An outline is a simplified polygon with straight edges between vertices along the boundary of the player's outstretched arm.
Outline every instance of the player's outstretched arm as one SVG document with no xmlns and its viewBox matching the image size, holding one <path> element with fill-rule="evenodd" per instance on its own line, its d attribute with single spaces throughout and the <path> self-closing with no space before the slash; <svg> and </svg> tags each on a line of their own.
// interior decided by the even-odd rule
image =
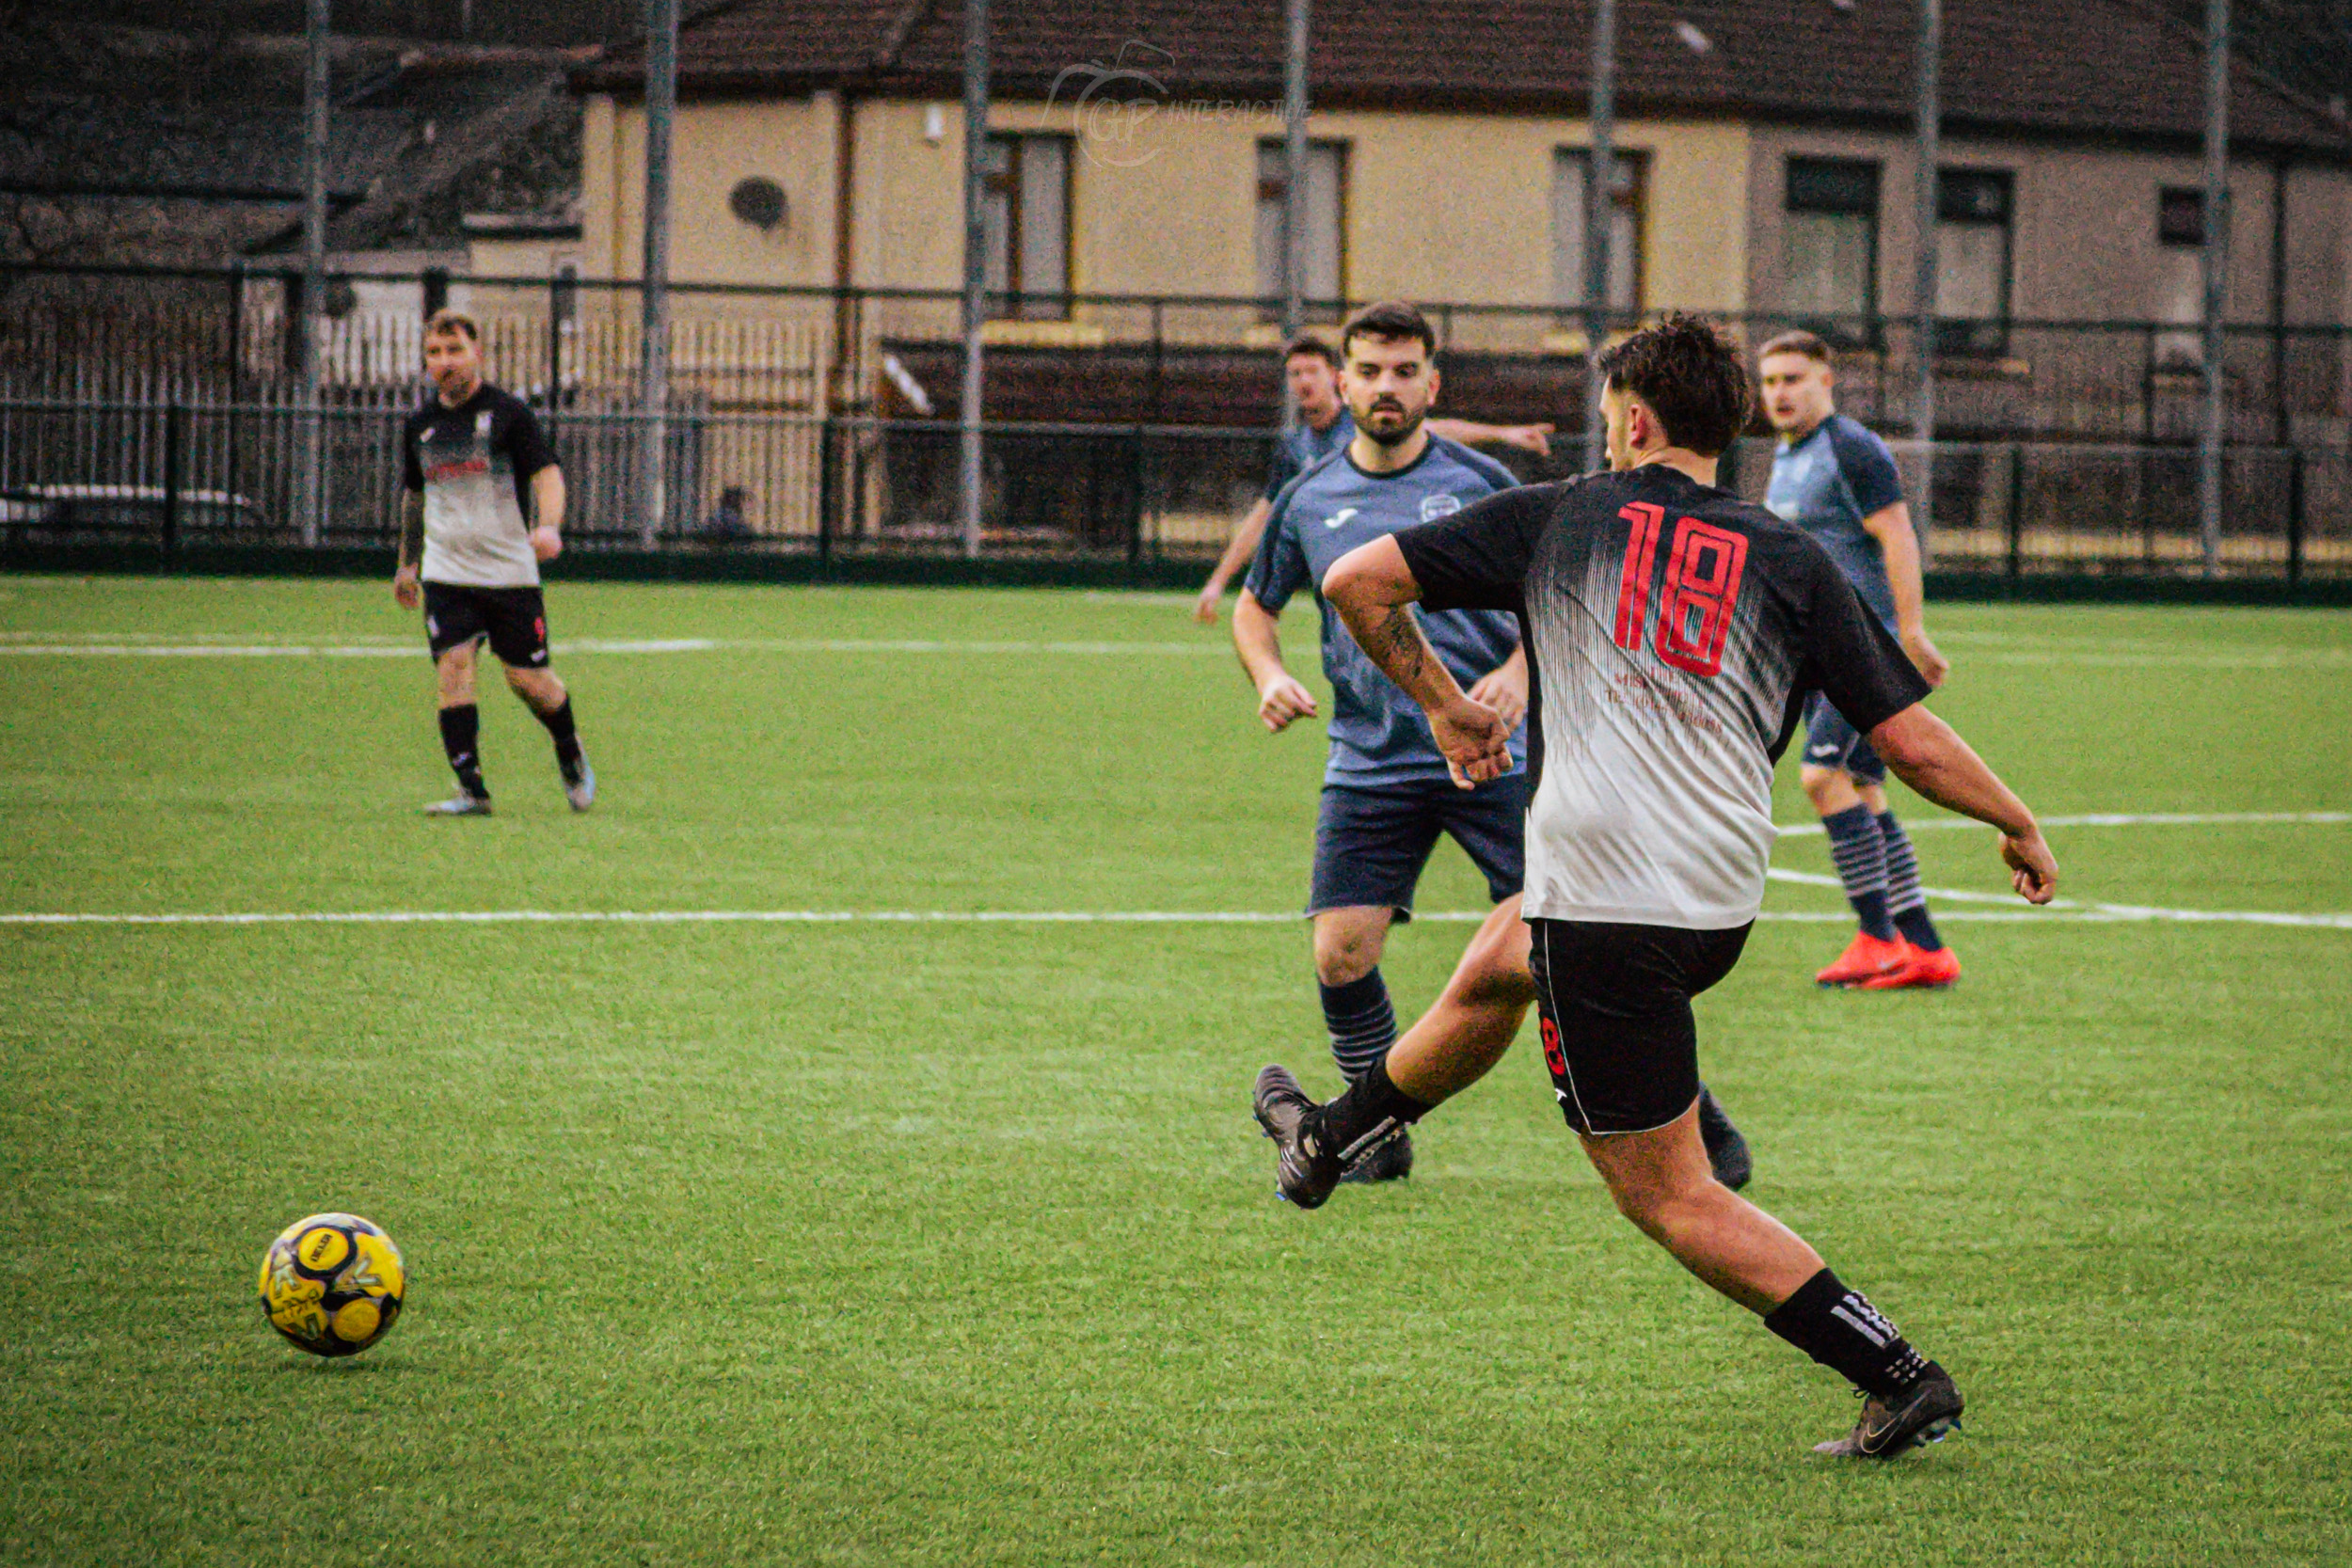
<svg viewBox="0 0 2352 1568">
<path fill-rule="evenodd" d="M 1243 666 L 1260 698 L 1259 715 L 1270 733 L 1279 733 L 1296 719 L 1313 716 L 1317 710 L 1313 696 L 1288 670 L 1281 657 L 1275 614 L 1265 610 L 1248 589 L 1243 589 L 1235 609 L 1232 628 L 1233 642 Z"/>
<path fill-rule="evenodd" d="M 1467 445 L 1506 446 L 1525 451 L 1539 456 L 1549 456 L 1550 438 L 1557 427 L 1548 422 L 1511 425 L 1498 425 L 1454 418 L 1432 418 L 1427 422 L 1427 427 L 1434 435 Z"/>
<path fill-rule="evenodd" d="M 401 493 L 397 523 L 398 561 L 393 588 L 396 603 L 405 610 L 414 610 L 420 602 L 419 569 L 423 543 L 424 522 L 424 499 L 421 492 L 405 487 Z"/>
<path fill-rule="evenodd" d="M 1214 625 L 1217 619 L 1219 602 L 1227 585 L 1247 567 L 1259 546 L 1271 509 L 1271 499 L 1261 495 L 1244 515 L 1197 598 L 1194 607 L 1194 618 L 1204 625 Z"/>
<path fill-rule="evenodd" d="M 1392 536 L 1373 541 L 1344 555 L 1326 573 L 1321 591 L 1370 658 L 1422 707 L 1456 785 L 1465 789 L 1506 774 L 1513 766 L 1507 744 L 1513 727 L 1495 710 L 1466 696 L 1427 641 L 1411 608 L 1421 591 Z"/>
<path fill-rule="evenodd" d="M 2058 873 L 2055 860 L 2031 812 L 1949 725 L 1921 705 L 1914 704 L 1869 731 L 1869 740 L 1890 769 L 1919 794 L 1936 803 L 1994 827 L 2003 834 L 1999 852 L 2012 872 L 2012 885 L 2030 904 L 2047 904 L 2055 895 Z"/>
</svg>

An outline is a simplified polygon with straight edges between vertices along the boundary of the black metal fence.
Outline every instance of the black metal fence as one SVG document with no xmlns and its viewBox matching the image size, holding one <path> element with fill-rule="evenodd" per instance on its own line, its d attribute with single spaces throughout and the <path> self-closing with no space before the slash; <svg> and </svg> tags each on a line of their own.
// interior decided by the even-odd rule
<svg viewBox="0 0 2352 1568">
<path fill-rule="evenodd" d="M 285 404 L 0 401 L 0 545 L 132 544 L 173 549 L 303 542 L 296 464 L 309 416 Z M 959 555 L 958 429 L 951 421 L 704 411 L 674 411 L 667 423 L 670 513 L 653 531 L 658 548 L 834 557 Z M 2013 439 L 1896 446 L 1912 494 L 1932 483 L 1930 563 L 1944 570 L 2011 575 L 2096 573 L 2163 577 L 2201 571 L 2193 448 Z M 1028 421 L 985 427 L 982 554 L 995 559 L 1206 562 L 1260 490 L 1271 433 L 1249 428 Z M 2231 577 L 2294 580 L 2352 577 L 2352 454 L 2338 449 L 2241 445 L 2229 452 L 2220 568 Z M 647 420 L 640 414 L 557 411 L 547 421 L 571 493 L 565 533 L 579 549 L 641 548 L 645 539 L 641 471 Z M 326 512 L 320 545 L 389 546 L 401 478 L 398 408 L 340 406 L 321 414 Z M 1772 454 L 1769 440 L 1746 439 L 1730 453 L 1727 484 L 1760 499 Z M 1526 479 L 1559 477 L 1577 466 L 1572 447 L 1545 459 L 1503 453 Z"/>
<path fill-rule="evenodd" d="M 63 268 L 0 264 L 0 398 L 277 404 L 291 395 L 302 280 L 285 271 Z M 1279 392 L 1273 302 L 1243 297 L 1079 294 L 997 299 L 1005 319 L 990 323 L 985 417 L 993 421 L 1247 427 L 1270 422 Z M 961 297 L 952 291 L 676 285 L 669 353 L 676 396 L 711 412 L 958 418 Z M 2163 445 L 2195 439 L 2201 403 L 2203 349 L 2194 322 L 2001 320 L 1944 323 L 1934 336 L 1941 438 L 1964 441 L 2048 440 Z M 592 413 L 633 410 L 643 346 L 636 285 L 569 277 L 486 278 L 423 275 L 339 275 L 328 279 L 323 358 L 330 389 L 357 393 L 415 386 L 424 309 L 443 302 L 464 306 L 482 325 L 493 377 L 552 409 Z M 1585 321 L 1578 310 L 1438 301 L 1424 306 L 1440 334 L 1451 408 L 1480 418 L 1579 427 L 1583 420 Z M 2237 323 L 2225 331 L 2222 371 L 2231 442 L 2249 446 L 2352 447 L 2352 327 Z M 1816 328 L 1837 343 L 1846 410 L 1892 434 L 1906 434 L 1921 357 L 1911 323 L 1883 318 L 1736 313 L 1724 317 L 1751 344 L 1790 325 Z M 1343 302 L 1320 302 L 1310 315 L 1327 328 L 1343 315 Z"/>
</svg>

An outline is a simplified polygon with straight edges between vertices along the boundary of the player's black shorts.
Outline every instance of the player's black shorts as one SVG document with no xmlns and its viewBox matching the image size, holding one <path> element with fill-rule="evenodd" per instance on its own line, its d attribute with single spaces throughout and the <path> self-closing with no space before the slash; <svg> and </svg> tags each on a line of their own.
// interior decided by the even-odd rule
<svg viewBox="0 0 2352 1568">
<path fill-rule="evenodd" d="M 537 587 L 483 588 L 425 581 L 422 586 L 424 616 L 430 648 L 436 659 L 453 647 L 486 639 L 498 659 L 509 667 L 542 669 L 548 667 L 549 655 L 542 591 Z"/>
<path fill-rule="evenodd" d="M 1735 965 L 1752 927 L 1712 930 L 1535 918 L 1528 922 L 1544 1053 L 1565 1117 L 1573 1130 L 1591 1134 L 1639 1132 L 1669 1124 L 1690 1108 L 1701 1090 L 1692 999 L 1719 982 Z"/>
<path fill-rule="evenodd" d="M 1818 689 L 1808 694 L 1804 713 L 1807 734 L 1802 760 L 1805 765 L 1838 769 L 1865 784 L 1883 784 L 1886 775 L 1885 765 L 1869 743 Z"/>
<path fill-rule="evenodd" d="M 1497 902 L 1519 892 L 1523 884 L 1526 776 L 1522 770 L 1463 791 L 1445 779 L 1363 787 L 1326 784 L 1319 807 L 1309 914 L 1345 907 L 1388 906 L 1408 921 L 1417 883 L 1441 832 L 1453 836 L 1488 881 L 1490 898 Z"/>
</svg>

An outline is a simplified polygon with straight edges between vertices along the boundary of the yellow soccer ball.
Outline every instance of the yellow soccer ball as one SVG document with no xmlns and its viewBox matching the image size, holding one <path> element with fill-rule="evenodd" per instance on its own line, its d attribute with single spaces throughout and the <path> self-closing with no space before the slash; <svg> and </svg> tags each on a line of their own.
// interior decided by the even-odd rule
<svg viewBox="0 0 2352 1568">
<path fill-rule="evenodd" d="M 406 1282 L 405 1260 L 389 1237 L 378 1226 L 353 1214 L 330 1212 L 305 1217 L 280 1233 L 266 1250 L 260 1271 L 259 1296 L 269 1325 L 300 1349 L 323 1356 L 345 1356 L 366 1349 L 388 1334 L 400 1313 Z"/>
</svg>

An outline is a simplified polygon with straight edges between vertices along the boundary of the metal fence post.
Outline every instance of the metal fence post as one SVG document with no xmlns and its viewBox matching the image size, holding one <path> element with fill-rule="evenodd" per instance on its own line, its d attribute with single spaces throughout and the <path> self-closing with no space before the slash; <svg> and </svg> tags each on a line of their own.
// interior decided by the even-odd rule
<svg viewBox="0 0 2352 1568">
<path fill-rule="evenodd" d="M 1583 468 L 1605 467 L 1606 423 L 1601 401 L 1602 378 L 1599 367 L 1610 325 L 1609 291 L 1613 214 L 1616 57 L 1616 13 L 1614 0 L 1595 0 L 1592 22 L 1588 108 L 1589 154 L 1587 158 L 1584 227 L 1586 356 Z"/>
<path fill-rule="evenodd" d="M 176 554 L 179 544 L 182 500 L 181 473 L 186 408 L 174 401 L 165 410 L 164 472 L 163 477 L 164 500 L 161 545 L 164 553 L 167 558 Z"/>
<path fill-rule="evenodd" d="M 839 417 L 828 415 L 818 426 L 818 552 L 819 562 L 830 566 L 833 557 L 834 512 L 840 490 L 836 432 Z"/>
<path fill-rule="evenodd" d="M 2290 584 L 2299 583 L 2302 577 L 2305 545 L 2306 510 L 2305 454 L 2299 447 L 2288 449 L 2290 458 L 2286 578 Z"/>
<path fill-rule="evenodd" d="M 2024 508 L 2023 454 L 2022 442 L 2010 445 L 2007 528 L 2007 576 L 2013 580 L 2022 577 Z"/>
<path fill-rule="evenodd" d="M 678 0 L 647 0 L 647 40 L 645 186 L 641 281 L 641 452 L 644 515 L 639 542 L 649 552 L 659 546 L 668 514 L 669 284 L 673 134 L 676 97 Z"/>
<path fill-rule="evenodd" d="M 2209 578 L 2219 572 L 2221 515 L 2225 505 L 2224 445 L 2227 438 L 2226 419 L 2225 313 L 2231 214 L 2228 181 L 2229 70 L 2231 48 L 2231 11 L 2229 0 L 2208 0 L 2206 26 L 2206 112 L 2202 203 L 2202 309 L 2203 404 L 2199 450 L 2199 528 L 2202 572 Z"/>
<path fill-rule="evenodd" d="M 1140 562 L 1142 550 L 1143 533 L 1144 429 L 1139 423 L 1132 429 L 1128 445 L 1128 503 L 1126 508 L 1127 557 L 1131 567 Z"/>
</svg>

